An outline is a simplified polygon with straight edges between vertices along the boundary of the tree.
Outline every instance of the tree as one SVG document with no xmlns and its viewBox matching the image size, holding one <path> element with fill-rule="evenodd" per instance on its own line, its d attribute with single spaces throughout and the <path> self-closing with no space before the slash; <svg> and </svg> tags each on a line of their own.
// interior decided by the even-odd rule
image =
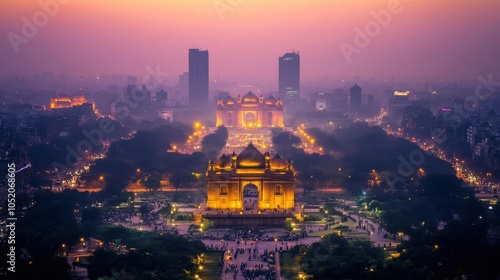
<svg viewBox="0 0 500 280">
<path fill-rule="evenodd" d="M 172 220 L 173 209 L 174 209 L 170 203 L 166 203 L 168 204 L 158 210 L 158 213 L 163 216 L 164 220 L 166 220 L 169 215 Z"/>
<path fill-rule="evenodd" d="M 133 247 L 137 249 L 124 254 L 117 255 L 116 253 L 101 250 L 97 250 L 89 260 L 88 272 L 91 280 L 98 279 L 101 277 L 111 277 L 114 279 L 134 279 L 138 280 L 155 279 L 193 279 L 198 266 L 194 261 L 206 251 L 205 246 L 199 241 L 190 241 L 181 236 L 166 234 L 160 235 L 156 233 L 146 232 L 140 232 L 136 239 L 132 240 L 124 240 L 123 243 L 129 247 Z"/>
<path fill-rule="evenodd" d="M 373 248 L 369 242 L 355 242 L 351 244 L 344 238 L 335 234 L 327 234 L 317 242 L 313 243 L 306 251 L 301 260 L 301 264 L 303 271 L 314 279 L 369 279 L 370 273 L 378 273 L 384 261 L 384 252 L 379 248 Z"/>
<path fill-rule="evenodd" d="M 213 227 L 214 226 L 214 222 L 208 219 L 203 218 L 200 224 L 200 226 L 203 230 L 207 230 Z"/>
<path fill-rule="evenodd" d="M 203 138 L 201 142 L 202 148 L 202 152 L 205 153 L 206 157 L 212 159 L 216 158 L 219 155 L 226 144 L 229 136 L 227 128 L 223 126 L 219 126 L 215 132 L 207 135 Z"/>
<path fill-rule="evenodd" d="M 93 254 L 88 260 L 89 264 L 87 269 L 88 273 L 89 279 L 93 280 L 102 277 L 107 277 L 105 276 L 111 277 L 113 267 L 118 260 L 118 257 L 115 252 L 102 249 L 97 249 Z"/>
<path fill-rule="evenodd" d="M 185 169 L 175 171 L 170 175 L 169 180 L 170 182 L 174 187 L 177 190 L 182 187 L 187 187 L 191 185 L 193 183 L 197 181 L 195 176 L 190 171 Z"/>
<path fill-rule="evenodd" d="M 161 176 L 157 173 L 152 173 L 145 177 L 142 181 L 142 183 L 146 189 L 155 191 L 161 188 L 160 179 L 161 181 Z"/>
<path fill-rule="evenodd" d="M 97 227 L 103 224 L 103 212 L 101 208 L 93 207 L 89 207 L 91 208 L 86 208 L 82 210 L 81 221 L 82 219 L 82 224 L 86 231 L 87 235 L 88 236 L 97 229 Z"/>
<path fill-rule="evenodd" d="M 139 211 L 142 217 L 143 217 L 147 216 L 153 209 L 153 206 L 149 204 L 142 204 L 139 209 Z"/>
</svg>

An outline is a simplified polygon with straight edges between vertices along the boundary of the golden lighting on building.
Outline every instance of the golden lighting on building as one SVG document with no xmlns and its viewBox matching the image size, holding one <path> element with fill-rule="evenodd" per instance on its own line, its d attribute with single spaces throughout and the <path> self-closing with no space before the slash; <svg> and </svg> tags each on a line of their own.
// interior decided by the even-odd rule
<svg viewBox="0 0 500 280">
<path fill-rule="evenodd" d="M 69 96 L 65 94 L 59 94 L 56 98 L 52 98 L 50 101 L 50 109 L 53 109 L 68 108 L 81 105 L 87 103 L 89 103 L 84 96 L 76 96 L 72 98 Z"/>
<path fill-rule="evenodd" d="M 216 126 L 220 126 L 223 125 L 227 127 L 240 128 L 246 129 L 261 128 L 284 127 L 283 118 L 283 106 L 280 98 L 277 99 L 272 96 L 264 98 L 262 95 L 258 97 L 250 91 L 242 97 L 239 96 L 236 98 L 229 96 L 223 99 L 219 99 L 217 105 L 217 117 Z"/>
<path fill-rule="evenodd" d="M 410 93 L 410 91 L 394 91 L 394 96 L 408 96 Z"/>
<path fill-rule="evenodd" d="M 230 155 L 223 154 L 217 161 L 210 160 L 206 176 L 207 180 L 207 207 L 220 210 L 230 209 L 239 212 L 242 210 L 243 202 L 243 191 L 247 185 L 257 189 L 258 194 L 257 209 L 259 214 L 264 209 L 292 209 L 294 205 L 295 172 L 291 160 L 284 160 L 277 154 L 272 159 L 268 151 L 262 154 L 254 145 L 250 144 L 239 154 L 233 153 Z"/>
</svg>

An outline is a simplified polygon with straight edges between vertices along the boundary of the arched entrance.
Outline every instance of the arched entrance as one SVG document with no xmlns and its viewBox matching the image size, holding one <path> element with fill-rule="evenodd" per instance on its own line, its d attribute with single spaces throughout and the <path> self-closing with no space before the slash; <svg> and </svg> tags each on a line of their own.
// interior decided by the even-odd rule
<svg viewBox="0 0 500 280">
<path fill-rule="evenodd" d="M 258 197 L 259 195 L 257 186 L 251 183 L 249 183 L 243 187 L 243 207 L 244 211 L 252 213 L 256 213 L 258 210 Z"/>
<path fill-rule="evenodd" d="M 254 127 L 256 123 L 256 116 L 254 112 L 247 112 L 244 117 L 245 125 L 247 125 L 249 127 Z"/>
</svg>

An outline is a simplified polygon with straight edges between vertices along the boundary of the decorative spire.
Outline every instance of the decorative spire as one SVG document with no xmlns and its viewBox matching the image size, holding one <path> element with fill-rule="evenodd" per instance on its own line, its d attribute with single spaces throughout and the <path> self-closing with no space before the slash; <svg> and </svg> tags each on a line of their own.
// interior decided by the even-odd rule
<svg viewBox="0 0 500 280">
<path fill-rule="evenodd" d="M 265 167 L 266 169 L 270 169 L 271 166 L 270 162 L 271 164 L 271 159 L 269 151 L 266 151 L 264 155 L 265 161 Z"/>
<path fill-rule="evenodd" d="M 234 169 L 236 168 L 236 162 L 237 156 L 235 152 L 233 151 L 232 155 L 231 156 L 231 168 Z"/>
<path fill-rule="evenodd" d="M 290 158 L 286 161 L 286 167 L 287 171 L 292 171 L 292 162 Z"/>
</svg>

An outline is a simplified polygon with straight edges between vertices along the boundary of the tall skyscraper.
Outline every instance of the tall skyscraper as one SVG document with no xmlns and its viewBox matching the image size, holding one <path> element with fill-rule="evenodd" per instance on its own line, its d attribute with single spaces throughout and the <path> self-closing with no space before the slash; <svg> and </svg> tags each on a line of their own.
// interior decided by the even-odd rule
<svg viewBox="0 0 500 280">
<path fill-rule="evenodd" d="M 354 86 L 350 88 L 350 112 L 353 113 L 360 113 L 362 100 L 361 93 L 361 87 L 359 87 L 356 83 Z"/>
<path fill-rule="evenodd" d="M 189 105 L 205 105 L 208 103 L 209 89 L 209 61 L 208 50 L 193 49 L 189 49 L 189 95 Z"/>
<path fill-rule="evenodd" d="M 299 53 L 291 52 L 293 53 L 285 53 L 285 55 L 279 58 L 279 92 L 280 96 L 284 101 L 289 100 L 298 99 L 300 92 L 300 60 Z"/>
</svg>

